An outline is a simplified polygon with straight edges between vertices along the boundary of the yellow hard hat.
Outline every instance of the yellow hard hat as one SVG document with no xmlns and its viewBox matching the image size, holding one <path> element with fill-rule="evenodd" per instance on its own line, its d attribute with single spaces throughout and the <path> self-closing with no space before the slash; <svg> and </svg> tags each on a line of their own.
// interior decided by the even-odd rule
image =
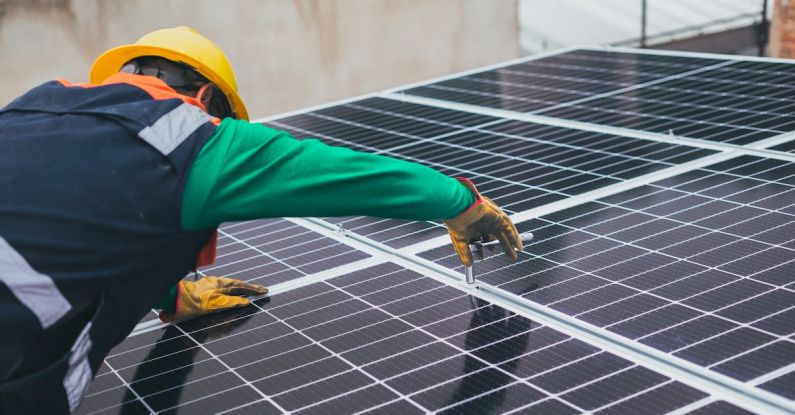
<svg viewBox="0 0 795 415">
<path fill-rule="evenodd" d="M 99 84 L 119 71 L 124 64 L 133 59 L 145 56 L 155 56 L 182 63 L 187 64 L 218 87 L 228 99 L 232 110 L 238 119 L 249 120 L 246 108 L 237 91 L 237 85 L 232 67 L 228 59 L 220 48 L 213 42 L 192 28 L 184 26 L 157 30 L 145 35 L 133 44 L 120 46 L 106 51 L 95 60 L 90 71 L 90 83 Z"/>
</svg>

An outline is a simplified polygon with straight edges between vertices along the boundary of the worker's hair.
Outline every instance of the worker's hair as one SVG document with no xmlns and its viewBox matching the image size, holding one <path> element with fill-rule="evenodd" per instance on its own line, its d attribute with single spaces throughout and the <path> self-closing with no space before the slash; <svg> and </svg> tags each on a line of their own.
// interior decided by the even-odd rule
<svg viewBox="0 0 795 415">
<path fill-rule="evenodd" d="M 219 88 L 191 66 L 181 62 L 177 62 L 157 56 L 144 56 L 130 60 L 123 65 L 120 71 L 133 74 L 155 76 L 162 80 L 176 91 L 182 94 L 195 97 L 203 85 L 209 84 L 212 90 L 209 102 L 205 103 L 208 113 L 219 118 L 234 117 L 228 99 Z"/>
</svg>

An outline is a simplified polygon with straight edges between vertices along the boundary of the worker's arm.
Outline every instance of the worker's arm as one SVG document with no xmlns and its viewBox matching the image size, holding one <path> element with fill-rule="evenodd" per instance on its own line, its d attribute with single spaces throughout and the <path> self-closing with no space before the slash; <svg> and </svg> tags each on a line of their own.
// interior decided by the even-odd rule
<svg viewBox="0 0 795 415">
<path fill-rule="evenodd" d="M 326 145 L 316 140 L 296 140 L 287 133 L 257 124 L 225 119 L 194 161 L 183 194 L 181 226 L 188 230 L 211 228 L 227 221 L 286 216 L 320 216 L 365 215 L 419 220 L 446 219 L 456 250 L 464 264 L 472 264 L 467 241 L 477 238 L 500 239 L 507 253 L 514 259 L 521 243 L 509 218 L 489 200 L 480 196 L 471 182 L 453 179 L 425 166 L 395 159 Z M 183 281 L 156 306 L 162 308 L 161 319 L 168 321 L 180 320 L 218 310 L 248 304 L 234 295 L 265 294 L 267 288 L 251 285 L 244 290 L 230 291 L 236 280 L 215 278 L 207 287 Z M 218 301 L 208 302 L 203 299 L 212 297 Z"/>
<path fill-rule="evenodd" d="M 188 230 L 211 228 L 228 221 L 287 216 L 333 216 L 364 215 L 419 220 L 447 219 L 455 217 L 475 202 L 475 195 L 458 181 L 422 165 L 382 156 L 327 145 L 315 139 L 297 140 L 285 132 L 254 123 L 225 119 L 194 161 L 183 193 L 182 212 L 182 227 Z"/>
<path fill-rule="evenodd" d="M 287 133 L 260 125 L 228 118 L 222 122 L 194 161 L 183 192 L 181 224 L 187 230 L 211 228 L 228 221 L 287 216 L 321 216 L 366 215 L 420 220 L 427 219 L 449 219 L 457 216 L 476 201 L 475 194 L 458 181 L 422 165 L 326 145 L 316 140 L 296 140 Z M 206 287 L 182 280 L 154 308 L 162 309 L 161 318 L 165 321 L 181 320 L 225 308 L 246 305 L 246 301 L 225 289 L 236 281 L 229 279 L 213 279 L 214 285 Z M 202 299 L 211 295 L 220 300 L 211 302 Z M 263 287 L 250 286 L 256 289 L 267 290 Z M 223 291 L 214 286 L 224 286 Z"/>
</svg>

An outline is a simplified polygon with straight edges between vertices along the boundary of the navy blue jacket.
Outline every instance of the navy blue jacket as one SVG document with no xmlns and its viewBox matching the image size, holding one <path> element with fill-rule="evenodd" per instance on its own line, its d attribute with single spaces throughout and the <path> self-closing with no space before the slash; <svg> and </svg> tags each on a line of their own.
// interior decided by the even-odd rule
<svg viewBox="0 0 795 415">
<path fill-rule="evenodd" d="M 183 186 L 194 158 L 216 129 L 212 118 L 199 108 L 158 87 L 159 80 L 120 73 L 101 86 L 88 87 L 52 81 L 35 88 L 0 110 L 0 330 L 0 413 L 62 413 L 75 409 L 102 361 L 112 347 L 124 339 L 155 302 L 193 268 L 199 251 L 215 230 L 183 231 L 180 227 L 180 211 Z M 40 399 L 45 390 L 48 399 Z"/>
</svg>

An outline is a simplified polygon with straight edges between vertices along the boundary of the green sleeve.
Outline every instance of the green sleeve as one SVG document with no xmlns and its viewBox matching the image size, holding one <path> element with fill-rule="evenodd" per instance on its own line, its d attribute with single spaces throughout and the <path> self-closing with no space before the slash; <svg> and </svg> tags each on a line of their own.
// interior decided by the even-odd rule
<svg viewBox="0 0 795 415">
<path fill-rule="evenodd" d="M 286 132 L 243 121 L 225 119 L 194 161 L 184 189 L 181 220 L 183 229 L 191 230 L 215 227 L 222 222 L 272 217 L 330 216 L 363 215 L 418 220 L 448 219 L 458 215 L 474 202 L 473 194 L 458 181 L 422 165 L 391 158 L 328 145 L 314 139 L 298 140 Z"/>
</svg>

